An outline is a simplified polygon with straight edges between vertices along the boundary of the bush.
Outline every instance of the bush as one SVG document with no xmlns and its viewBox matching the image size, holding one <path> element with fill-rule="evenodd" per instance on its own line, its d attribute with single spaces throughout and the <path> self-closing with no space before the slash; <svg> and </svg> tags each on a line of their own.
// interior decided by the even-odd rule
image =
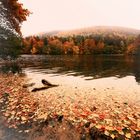
<svg viewBox="0 0 140 140">
<path fill-rule="evenodd" d="M 0 57 L 4 59 L 11 59 L 9 60 L 13 59 L 12 60 L 16 59 L 19 55 L 21 51 L 21 39 L 17 37 L 10 37 L 6 39 L 4 39 L 4 38 L 0 40 L 1 41 L 0 48 Z"/>
</svg>

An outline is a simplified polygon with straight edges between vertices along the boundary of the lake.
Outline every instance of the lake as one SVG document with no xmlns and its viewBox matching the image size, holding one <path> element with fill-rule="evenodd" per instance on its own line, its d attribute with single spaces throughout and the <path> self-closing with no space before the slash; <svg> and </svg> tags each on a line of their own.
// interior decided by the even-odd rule
<svg viewBox="0 0 140 140">
<path fill-rule="evenodd" d="M 110 79 L 114 79 L 114 83 L 115 82 L 122 80 L 127 80 L 127 82 L 132 84 L 134 81 L 136 85 L 140 83 L 140 60 L 139 62 L 140 57 L 124 56 L 93 56 L 89 55 L 85 56 L 67 56 L 59 55 L 53 56 L 47 55 L 49 56 L 41 55 L 23 55 L 22 57 L 24 61 L 24 64 L 23 69 L 26 73 L 39 74 L 43 75 L 47 75 L 51 74 L 55 77 L 60 77 L 58 76 L 67 77 L 71 76 L 75 77 L 79 77 L 84 80 L 87 81 L 89 80 L 90 82 L 98 80 L 98 81 L 103 79 L 104 78 Z"/>
<path fill-rule="evenodd" d="M 41 80 L 44 79 L 48 80 L 52 83 L 60 85 L 60 87 L 56 90 L 59 92 L 63 92 L 61 91 L 65 89 L 64 93 L 71 93 L 71 94 L 76 92 L 80 93 L 83 92 L 87 93 L 87 92 L 92 94 L 94 89 L 98 92 L 110 92 L 113 94 L 118 94 L 128 96 L 124 98 L 127 98 L 130 96 L 128 95 L 132 96 L 129 98 L 130 100 L 133 95 L 133 99 L 135 103 L 139 103 L 140 95 L 139 96 L 140 87 L 139 82 L 140 84 L 140 64 L 139 57 L 129 56 L 93 56 L 89 55 L 85 56 L 75 56 L 77 55 L 72 56 L 68 56 L 62 55 L 53 56 L 47 55 L 49 56 L 41 55 L 23 55 L 22 57 L 24 61 L 23 71 L 24 71 L 27 76 L 29 80 L 29 82 L 34 82 L 37 84 L 34 86 L 41 86 Z M 54 92 L 52 88 L 47 92 Z M 71 90 L 75 88 L 77 89 L 75 90 Z"/>
</svg>

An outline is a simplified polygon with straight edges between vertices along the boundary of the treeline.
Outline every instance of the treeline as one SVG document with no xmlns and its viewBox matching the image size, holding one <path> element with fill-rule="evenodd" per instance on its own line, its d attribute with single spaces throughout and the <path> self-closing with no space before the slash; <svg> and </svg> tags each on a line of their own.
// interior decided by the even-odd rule
<svg viewBox="0 0 140 140">
<path fill-rule="evenodd" d="M 78 55 L 91 54 L 135 54 L 138 52 L 140 45 L 140 36 L 136 37 L 134 36 L 130 36 L 126 37 L 126 36 L 109 35 L 103 36 L 105 35 L 90 35 L 86 36 L 80 35 L 75 35 L 66 37 L 51 36 L 41 37 L 37 36 L 33 36 L 27 37 L 23 39 L 23 49 L 22 53 L 27 54 L 49 54 L 53 55 L 66 54 L 74 54 Z"/>
</svg>

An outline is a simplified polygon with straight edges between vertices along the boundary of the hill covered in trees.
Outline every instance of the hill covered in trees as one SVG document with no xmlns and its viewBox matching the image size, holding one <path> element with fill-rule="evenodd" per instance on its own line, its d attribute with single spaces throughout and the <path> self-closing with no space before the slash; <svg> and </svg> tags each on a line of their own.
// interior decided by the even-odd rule
<svg viewBox="0 0 140 140">
<path fill-rule="evenodd" d="M 57 31 L 47 32 L 36 34 L 43 37 L 44 36 L 64 36 L 62 37 L 66 36 L 81 35 L 104 35 L 102 34 L 106 35 L 110 34 L 122 36 L 127 36 L 127 35 L 131 36 L 132 35 L 136 36 L 140 34 L 140 30 L 135 29 L 131 28 L 122 27 L 116 26 L 94 26 L 92 27 L 82 28 L 71 30 Z"/>
<path fill-rule="evenodd" d="M 139 33 L 140 35 L 140 30 L 118 27 L 96 26 L 98 27 L 93 27 L 87 28 L 68 31 L 58 31 L 47 33 L 42 33 L 37 35 L 26 37 L 23 41 L 23 53 L 28 54 L 78 54 L 82 55 L 83 54 L 116 54 L 139 54 L 140 42 L 140 38 Z"/>
</svg>

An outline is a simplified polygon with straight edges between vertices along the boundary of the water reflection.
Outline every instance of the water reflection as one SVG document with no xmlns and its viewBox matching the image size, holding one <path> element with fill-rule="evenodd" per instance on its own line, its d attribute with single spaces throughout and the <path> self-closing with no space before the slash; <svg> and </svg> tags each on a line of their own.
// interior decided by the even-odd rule
<svg viewBox="0 0 140 140">
<path fill-rule="evenodd" d="M 23 68 L 27 70 L 44 74 L 49 74 L 66 75 L 81 76 L 88 77 L 92 77 L 85 80 L 90 80 L 100 78 L 110 77 L 114 76 L 119 78 L 132 75 L 133 77 L 134 75 L 136 80 L 139 84 L 140 80 L 140 63 L 139 59 L 140 57 L 128 56 L 90 56 L 92 55 L 84 56 L 45 56 L 41 55 L 35 56 L 24 56 L 26 55 L 22 56 L 22 60 Z"/>
</svg>

